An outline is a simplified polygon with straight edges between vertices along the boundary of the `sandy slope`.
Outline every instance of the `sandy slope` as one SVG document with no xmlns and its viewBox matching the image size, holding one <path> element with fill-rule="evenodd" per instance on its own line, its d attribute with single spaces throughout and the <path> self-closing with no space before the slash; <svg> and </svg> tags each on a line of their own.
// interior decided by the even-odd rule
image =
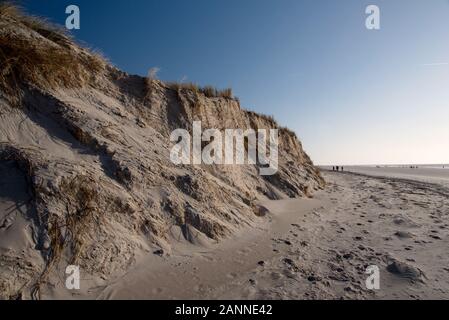
<svg viewBox="0 0 449 320">
<path fill-rule="evenodd" d="M 37 299 L 48 294 L 42 290 L 45 285 L 51 294 L 54 283 L 60 280 L 59 272 L 69 264 L 77 264 L 88 273 L 93 285 L 100 287 L 107 281 L 124 275 L 140 257 L 157 250 L 171 251 L 170 232 L 177 228 L 188 243 L 219 241 L 249 226 L 256 227 L 265 220 L 256 204 L 258 200 L 308 197 L 324 187 L 324 181 L 294 132 L 277 124 L 273 117 L 258 114 L 244 109 L 237 98 L 228 95 L 208 94 L 196 87 L 162 82 L 128 74 L 119 70 L 62 35 L 40 28 L 23 17 L 18 19 L 16 14 L 1 14 L 0 19 L 0 47 L 10 56 L 0 55 L 0 64 L 6 64 L 7 81 L 0 81 L 0 164 L 15 168 L 18 174 L 3 177 L 4 190 L 0 190 L 0 226 L 6 225 L 0 232 L 0 299 Z M 203 130 L 212 128 L 224 133 L 226 129 L 279 129 L 278 171 L 273 176 L 260 176 L 263 163 L 238 165 L 178 165 L 169 160 L 173 144 L 170 137 L 174 130 L 183 129 L 192 134 L 195 121 L 200 121 Z M 31 195 L 26 207 L 11 213 L 9 207 L 23 207 L 23 192 Z M 242 149 L 255 149 L 250 140 L 241 138 Z M 16 176 L 20 176 L 25 185 L 17 185 Z M 202 241 L 193 237 L 200 231 Z"/>
<path fill-rule="evenodd" d="M 325 176 L 329 186 L 313 199 L 301 199 L 270 201 L 263 203 L 271 212 L 271 220 L 257 229 L 247 230 L 219 244 L 215 244 L 199 239 L 196 245 L 180 241 L 171 256 L 153 256 L 142 258 L 135 268 L 122 277 L 110 283 L 94 288 L 90 295 L 81 297 L 105 299 L 131 298 L 148 299 L 318 299 L 414 299 L 449 298 L 449 258 L 447 254 L 449 226 L 449 191 L 443 187 L 412 181 L 364 176 L 356 174 L 327 172 Z M 365 288 L 366 270 L 367 265 L 379 265 L 381 276 L 381 287 L 379 291 L 370 291 Z M 55 291 L 53 296 L 47 298 L 61 297 L 63 289 Z"/>
</svg>

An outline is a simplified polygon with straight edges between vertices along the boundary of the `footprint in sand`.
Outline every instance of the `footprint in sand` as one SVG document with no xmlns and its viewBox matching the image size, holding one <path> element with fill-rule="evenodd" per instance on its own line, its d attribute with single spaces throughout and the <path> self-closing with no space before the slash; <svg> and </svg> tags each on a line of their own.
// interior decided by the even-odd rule
<svg viewBox="0 0 449 320">
<path fill-rule="evenodd" d="M 411 233 L 406 231 L 396 231 L 394 235 L 399 238 L 402 239 L 409 239 L 414 237 L 414 234 Z"/>
<path fill-rule="evenodd" d="M 287 266 L 288 269 L 292 271 L 297 272 L 299 271 L 299 268 L 293 260 L 289 258 L 285 258 L 281 261 Z"/>
<path fill-rule="evenodd" d="M 409 280 L 423 282 L 423 278 L 425 278 L 423 271 L 416 267 L 408 263 L 403 262 L 396 259 L 392 259 L 388 265 L 387 267 L 387 271 L 399 277 L 409 279 Z"/>
<path fill-rule="evenodd" d="M 303 247 L 307 247 L 309 245 L 307 241 L 303 240 L 304 241 L 300 241 L 300 245 Z"/>
<path fill-rule="evenodd" d="M 344 253 L 342 257 L 347 260 L 349 260 L 353 258 L 353 255 L 350 253 L 346 253 L 345 255 Z"/>
<path fill-rule="evenodd" d="M 410 219 L 406 217 L 402 216 L 400 216 L 393 219 L 393 223 L 400 226 L 411 228 L 416 228 L 420 226 L 414 222 Z"/>
</svg>

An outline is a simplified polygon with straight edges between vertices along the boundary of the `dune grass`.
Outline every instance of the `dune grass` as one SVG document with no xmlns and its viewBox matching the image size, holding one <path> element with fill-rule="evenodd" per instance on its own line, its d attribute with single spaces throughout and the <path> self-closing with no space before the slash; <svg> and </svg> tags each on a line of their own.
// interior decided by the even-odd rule
<svg viewBox="0 0 449 320">
<path fill-rule="evenodd" d="M 228 88 L 223 90 L 220 90 L 214 87 L 210 86 L 200 87 L 198 84 L 190 82 L 167 82 L 166 85 L 173 90 L 177 91 L 178 93 L 183 90 L 191 91 L 196 94 L 202 94 L 210 98 L 220 97 L 223 98 L 233 99 L 238 100 L 233 95 L 232 89 Z M 146 97 L 150 96 L 153 87 L 154 81 L 158 81 L 157 75 L 160 70 L 158 67 L 152 67 L 148 72 L 146 79 L 147 92 Z"/>
<path fill-rule="evenodd" d="M 198 94 L 200 93 L 204 95 L 209 98 L 217 98 L 219 97 L 229 99 L 237 99 L 233 95 L 232 89 L 228 88 L 221 90 L 214 87 L 210 86 L 201 87 L 194 83 L 186 83 L 172 82 L 168 84 L 170 88 L 177 91 L 182 90 L 189 90 L 194 92 Z"/>
<path fill-rule="evenodd" d="M 40 18 L 25 15 L 21 9 L 12 3 L 2 1 L 0 5 L 0 21 L 3 25 L 27 29 L 37 33 L 46 40 L 40 41 L 35 38 L 26 36 L 19 32 L 0 31 L 0 88 L 11 103 L 15 105 L 20 104 L 23 87 L 30 84 L 43 89 L 62 87 L 72 88 L 86 85 L 100 72 L 105 68 L 106 62 L 100 55 L 86 51 L 80 50 L 76 51 L 72 39 L 62 28 L 55 26 Z"/>
<path fill-rule="evenodd" d="M 231 88 L 225 88 L 227 89 L 220 90 L 211 86 L 207 86 L 199 90 L 207 97 L 220 97 L 224 98 L 233 99 L 233 93 Z"/>
<path fill-rule="evenodd" d="M 50 23 L 49 21 L 44 18 L 27 15 L 24 12 L 21 7 L 10 1 L 0 1 L 0 18 L 7 18 L 16 22 L 22 23 L 22 24 L 38 33 L 44 37 L 52 41 L 61 45 L 70 45 L 72 38 L 70 34 L 66 32 L 66 29 L 58 25 Z"/>
</svg>

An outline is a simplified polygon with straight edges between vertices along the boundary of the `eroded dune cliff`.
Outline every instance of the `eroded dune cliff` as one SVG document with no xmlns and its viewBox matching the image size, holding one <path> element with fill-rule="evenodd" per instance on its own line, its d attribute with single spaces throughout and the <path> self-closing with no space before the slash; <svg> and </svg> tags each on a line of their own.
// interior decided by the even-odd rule
<svg viewBox="0 0 449 320">
<path fill-rule="evenodd" d="M 236 99 L 229 97 L 210 97 L 187 86 L 169 84 L 124 73 L 54 29 L 9 8 L 0 12 L 0 61 L 1 67 L 0 96 L 0 161 L 2 173 L 0 189 L 0 298 L 39 297 L 39 289 L 60 263 L 76 263 L 91 275 L 108 276 L 125 272 L 141 252 L 151 252 L 159 248 L 169 253 L 173 234 L 179 234 L 192 243 L 205 239 L 219 240 L 245 226 L 254 226 L 266 217 L 256 204 L 257 199 L 312 196 L 314 191 L 324 187 L 324 181 L 305 152 L 295 134 L 284 128 L 279 129 L 279 171 L 273 176 L 259 176 L 257 165 L 174 165 L 170 160 L 170 133 L 177 128 L 191 129 L 193 121 L 201 121 L 204 128 L 270 129 L 280 127 L 272 118 L 244 110 Z"/>
</svg>

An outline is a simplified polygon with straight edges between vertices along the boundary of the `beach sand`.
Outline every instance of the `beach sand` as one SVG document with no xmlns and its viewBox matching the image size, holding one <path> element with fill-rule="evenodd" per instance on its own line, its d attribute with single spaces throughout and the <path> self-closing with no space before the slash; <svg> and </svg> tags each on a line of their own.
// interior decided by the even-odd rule
<svg viewBox="0 0 449 320">
<path fill-rule="evenodd" d="M 444 169 L 442 165 L 438 167 L 436 166 L 419 166 L 416 168 L 412 168 L 405 166 L 402 167 L 398 166 L 393 167 L 383 166 L 379 167 L 371 166 L 352 166 L 346 167 L 345 171 L 347 171 L 375 176 L 380 176 L 406 179 L 415 180 L 423 182 L 440 184 L 446 187 L 449 187 L 449 165 L 446 165 Z"/>
<path fill-rule="evenodd" d="M 87 295 L 79 295 L 72 298 L 123 299 L 444 299 L 449 297 L 449 257 L 447 250 L 449 243 L 449 190 L 441 185 L 400 178 L 377 177 L 350 173 L 323 172 L 328 186 L 312 199 L 302 199 L 267 201 L 260 203 L 270 211 L 268 221 L 257 228 L 247 229 L 220 243 L 212 243 L 206 239 L 198 238 L 196 244 L 179 241 L 169 256 L 145 255 L 127 274 L 104 285 L 90 288 Z M 380 272 L 380 290 L 367 290 L 365 283 L 368 276 L 365 272 L 369 265 L 378 265 Z M 67 297 L 64 288 L 54 289 L 50 298 Z M 179 230 L 172 230 L 174 240 Z"/>
</svg>

